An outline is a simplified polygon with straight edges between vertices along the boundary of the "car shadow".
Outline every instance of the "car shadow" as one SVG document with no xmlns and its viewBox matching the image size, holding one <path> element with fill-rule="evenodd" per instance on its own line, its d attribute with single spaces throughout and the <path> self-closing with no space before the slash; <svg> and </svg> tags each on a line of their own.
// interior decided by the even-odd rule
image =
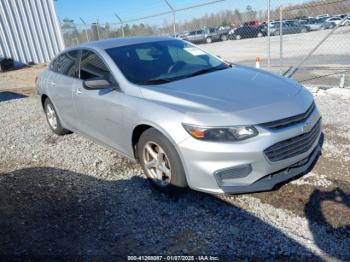
<svg viewBox="0 0 350 262">
<path fill-rule="evenodd" d="M 13 92 L 3 91 L 4 92 L 0 92 L 0 102 L 8 101 L 10 100 L 24 98 L 28 96 L 25 96 L 25 95 Z"/>
<path fill-rule="evenodd" d="M 330 256 L 346 261 L 350 261 L 350 226 L 349 222 L 350 218 L 350 194 L 346 194 L 341 188 L 336 188 L 330 191 L 326 191 L 314 190 L 305 206 L 304 211 L 306 217 L 309 223 L 309 228 L 313 235 L 316 245 L 322 250 Z M 335 245 L 339 245 L 340 242 L 344 248 L 339 247 L 335 248 Z"/>
<path fill-rule="evenodd" d="M 0 255 L 35 256 L 51 255 L 62 256 L 70 256 L 111 255 L 123 257 L 136 254 L 143 255 L 215 254 L 225 255 L 227 259 L 248 257 L 252 259 L 271 258 L 284 259 L 294 254 L 302 254 L 295 259 L 308 259 L 319 260 L 310 250 L 296 242 L 274 227 L 245 211 L 209 195 L 189 190 L 177 197 L 170 197 L 150 188 L 147 180 L 138 176 L 125 180 L 104 180 L 67 170 L 45 167 L 22 169 L 7 173 L 0 174 Z"/>
</svg>

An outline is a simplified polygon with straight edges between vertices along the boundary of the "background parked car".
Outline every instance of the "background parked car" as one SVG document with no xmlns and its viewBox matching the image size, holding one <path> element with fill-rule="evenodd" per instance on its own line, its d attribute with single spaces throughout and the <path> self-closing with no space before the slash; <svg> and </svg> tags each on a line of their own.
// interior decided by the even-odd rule
<svg viewBox="0 0 350 262">
<path fill-rule="evenodd" d="M 293 20 L 287 20 L 282 22 L 282 28 L 283 34 L 287 34 L 304 33 L 308 32 L 311 30 L 310 27 L 302 24 L 297 21 Z M 276 23 L 271 25 L 270 34 L 273 35 L 279 35 L 280 33 L 280 27 L 279 23 Z"/>
<path fill-rule="evenodd" d="M 325 20 L 325 21 L 322 26 L 322 29 L 330 29 L 335 27 L 342 22 L 343 19 L 339 17 L 332 17 Z"/>
<path fill-rule="evenodd" d="M 254 21 L 249 21 L 244 23 L 243 26 L 247 26 L 256 28 L 260 26 L 262 24 L 257 20 L 252 20 Z"/>
<path fill-rule="evenodd" d="M 325 20 L 329 19 L 326 17 L 322 17 L 324 18 L 314 18 L 306 20 L 305 22 L 300 22 L 305 26 L 307 26 L 310 30 L 311 31 L 320 30 L 325 21 Z"/>
<path fill-rule="evenodd" d="M 328 14 L 321 14 L 323 15 L 319 15 L 315 17 L 315 18 L 319 19 L 317 18 L 322 18 L 327 17 L 328 18 L 331 16 Z"/>
<path fill-rule="evenodd" d="M 189 32 L 189 33 L 184 39 L 190 42 L 195 43 L 211 43 L 220 39 L 220 35 L 218 33 L 216 28 L 205 28 L 207 29 L 202 29 L 194 31 Z"/>
<path fill-rule="evenodd" d="M 339 14 L 334 17 L 338 17 L 342 19 L 343 19 L 349 16 L 347 15 L 349 14 Z"/>
<path fill-rule="evenodd" d="M 235 31 L 237 28 L 235 27 L 233 28 L 231 28 L 228 33 L 228 39 L 232 39 L 230 40 L 234 39 L 234 35 Z"/>
<path fill-rule="evenodd" d="M 350 26 L 350 16 L 348 16 L 345 20 L 341 22 L 341 26 Z"/>
<path fill-rule="evenodd" d="M 267 35 L 267 30 L 265 25 L 260 25 L 256 27 L 257 26 L 252 26 L 248 24 L 244 24 L 244 25 L 236 29 L 235 30 L 233 34 L 234 35 L 230 35 L 231 39 L 235 39 L 238 40 L 243 38 L 247 38 L 262 37 Z"/>
<path fill-rule="evenodd" d="M 321 27 L 322 30 L 327 29 L 331 29 L 337 26 L 337 24 L 333 22 L 327 22 L 327 21 L 323 23 Z"/>
<path fill-rule="evenodd" d="M 184 32 L 183 32 L 179 34 L 179 38 L 184 40 L 184 38 L 185 40 L 188 35 L 190 33 L 186 31 Z"/>
<path fill-rule="evenodd" d="M 222 40 L 220 41 L 225 41 L 229 39 L 229 34 L 231 30 L 231 28 L 229 27 L 219 27 L 216 32 L 218 35 L 218 39 Z"/>
</svg>

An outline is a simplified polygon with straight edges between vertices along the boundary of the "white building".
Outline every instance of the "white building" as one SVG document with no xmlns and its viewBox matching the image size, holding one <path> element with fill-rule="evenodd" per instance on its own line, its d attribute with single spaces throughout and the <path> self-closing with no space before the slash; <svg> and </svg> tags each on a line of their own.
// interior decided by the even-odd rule
<svg viewBox="0 0 350 262">
<path fill-rule="evenodd" d="M 64 48 L 64 43 L 60 27 L 53 0 L 0 0 L 0 57 L 11 58 L 18 62 L 27 63 L 31 62 L 38 63 L 44 63 L 49 61 Z"/>
</svg>

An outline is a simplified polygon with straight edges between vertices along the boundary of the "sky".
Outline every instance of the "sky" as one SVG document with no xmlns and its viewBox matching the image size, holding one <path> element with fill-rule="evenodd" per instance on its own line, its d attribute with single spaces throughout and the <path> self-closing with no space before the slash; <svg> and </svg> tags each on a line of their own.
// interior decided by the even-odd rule
<svg viewBox="0 0 350 262">
<path fill-rule="evenodd" d="M 75 23 L 81 23 L 80 17 L 87 23 L 96 22 L 98 18 L 99 23 L 117 23 L 118 21 L 114 14 L 116 13 L 124 20 L 128 20 L 168 11 L 169 9 L 164 0 L 56 0 L 55 2 L 59 18 L 62 20 L 66 18 L 74 19 Z M 195 17 L 199 17 L 207 13 L 216 12 L 227 9 L 244 11 L 247 5 L 251 5 L 256 10 L 266 10 L 267 4 L 267 0 L 227 0 L 217 3 L 176 13 L 176 23 L 187 21 Z M 190 6 L 202 3 L 213 1 L 214 0 L 168 0 L 171 5 L 176 9 Z M 153 25 L 162 24 L 166 19 L 169 24 L 172 20 L 172 15 L 165 15 L 160 17 L 145 19 L 134 23 L 145 23 Z M 305 2 L 307 0 L 271 0 L 271 7 L 273 8 L 285 4 Z"/>
</svg>

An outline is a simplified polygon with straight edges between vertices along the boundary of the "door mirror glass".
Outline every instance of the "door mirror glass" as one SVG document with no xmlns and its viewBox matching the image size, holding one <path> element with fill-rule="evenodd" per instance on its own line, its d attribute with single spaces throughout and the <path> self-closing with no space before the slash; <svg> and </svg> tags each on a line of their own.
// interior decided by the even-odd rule
<svg viewBox="0 0 350 262">
<path fill-rule="evenodd" d="M 83 81 L 83 85 L 85 89 L 90 90 L 96 90 L 103 89 L 112 88 L 112 84 L 107 80 L 106 79 L 101 77 L 96 77 L 98 78 L 94 78 L 86 80 Z"/>
</svg>

